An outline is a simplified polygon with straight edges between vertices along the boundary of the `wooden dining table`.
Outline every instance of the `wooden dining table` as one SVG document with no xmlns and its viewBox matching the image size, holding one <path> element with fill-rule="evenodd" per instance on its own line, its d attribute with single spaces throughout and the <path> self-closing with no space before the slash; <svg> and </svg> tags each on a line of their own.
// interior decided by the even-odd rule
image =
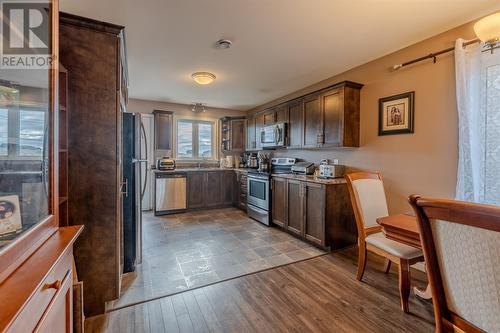
<svg viewBox="0 0 500 333">
<path fill-rule="evenodd" d="M 404 213 L 402 214 L 390 215 L 390 216 L 378 218 L 377 223 L 382 226 L 382 231 L 387 238 L 419 249 L 422 249 L 419 230 L 418 231 L 417 219 L 415 215 L 411 213 Z M 428 285 L 424 291 L 414 286 L 414 293 L 418 296 L 424 299 L 430 299 L 431 297 L 430 285 Z"/>
</svg>

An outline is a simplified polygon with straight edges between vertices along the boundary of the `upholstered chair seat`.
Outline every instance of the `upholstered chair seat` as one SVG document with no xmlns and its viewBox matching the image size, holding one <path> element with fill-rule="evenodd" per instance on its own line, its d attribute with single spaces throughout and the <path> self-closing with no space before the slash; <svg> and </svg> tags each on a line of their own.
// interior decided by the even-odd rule
<svg viewBox="0 0 500 333">
<path fill-rule="evenodd" d="M 388 208 L 382 178 L 379 173 L 358 172 L 345 175 L 354 212 L 358 234 L 358 269 L 356 278 L 361 281 L 366 267 L 367 251 L 371 252 L 386 258 L 386 273 L 390 270 L 391 262 L 398 265 L 399 285 L 401 307 L 404 312 L 409 312 L 409 308 L 408 301 L 410 293 L 411 279 L 410 266 L 418 262 L 423 261 L 423 254 L 421 250 L 389 239 L 381 232 L 381 226 L 377 224 L 377 219 L 388 216 Z"/>
<path fill-rule="evenodd" d="M 394 256 L 405 259 L 413 259 L 419 257 L 423 255 L 422 251 L 416 248 L 403 244 L 399 242 L 388 239 L 382 232 L 378 232 L 373 234 L 369 235 L 365 238 L 366 243 L 370 244 L 387 252 Z"/>
</svg>

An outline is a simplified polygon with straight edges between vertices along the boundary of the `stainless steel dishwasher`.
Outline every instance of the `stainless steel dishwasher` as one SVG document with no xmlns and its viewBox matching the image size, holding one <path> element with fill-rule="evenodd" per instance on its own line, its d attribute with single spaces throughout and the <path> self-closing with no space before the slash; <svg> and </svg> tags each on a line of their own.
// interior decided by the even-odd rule
<svg viewBox="0 0 500 333">
<path fill-rule="evenodd" d="M 187 183 L 185 174 L 155 173 L 155 175 L 155 215 L 169 214 L 183 211 L 187 208 L 186 201 L 186 185 Z"/>
</svg>

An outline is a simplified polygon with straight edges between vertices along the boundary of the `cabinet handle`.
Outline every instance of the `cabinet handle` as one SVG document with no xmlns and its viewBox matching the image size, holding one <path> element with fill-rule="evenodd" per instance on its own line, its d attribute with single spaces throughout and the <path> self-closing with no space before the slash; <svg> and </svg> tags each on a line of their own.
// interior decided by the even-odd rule
<svg viewBox="0 0 500 333">
<path fill-rule="evenodd" d="M 124 178 L 122 184 L 122 189 L 121 194 L 125 196 L 126 197 L 128 197 L 128 179 L 126 178 Z"/>
<path fill-rule="evenodd" d="M 61 288 L 61 284 L 62 284 L 60 280 L 57 280 L 51 283 L 48 283 L 44 285 L 43 289 L 52 289 L 59 290 Z"/>
</svg>

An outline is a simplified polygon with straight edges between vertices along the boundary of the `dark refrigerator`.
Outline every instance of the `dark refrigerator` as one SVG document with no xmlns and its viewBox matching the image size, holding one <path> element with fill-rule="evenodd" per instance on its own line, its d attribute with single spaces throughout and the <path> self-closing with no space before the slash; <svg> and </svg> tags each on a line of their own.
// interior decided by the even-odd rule
<svg viewBox="0 0 500 333">
<path fill-rule="evenodd" d="M 144 128 L 142 124 L 140 115 L 129 113 L 122 113 L 122 123 L 123 131 L 122 135 L 123 145 L 123 167 L 122 171 L 123 181 L 123 263 L 123 273 L 131 272 L 135 271 L 135 266 L 142 261 L 142 216 L 141 201 L 144 194 L 145 184 L 141 184 L 141 163 L 147 163 L 147 159 L 141 159 L 141 134 L 145 137 Z"/>
</svg>

